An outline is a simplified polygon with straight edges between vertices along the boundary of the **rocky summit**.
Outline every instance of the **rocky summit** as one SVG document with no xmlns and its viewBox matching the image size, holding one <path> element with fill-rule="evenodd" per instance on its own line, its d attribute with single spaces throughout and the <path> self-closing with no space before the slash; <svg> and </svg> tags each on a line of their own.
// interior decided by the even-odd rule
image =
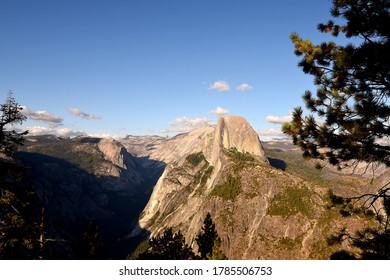
<svg viewBox="0 0 390 280">
<path fill-rule="evenodd" d="M 37 196 L 37 213 L 41 213 L 43 205 L 45 211 L 44 228 L 45 238 L 54 241 L 45 244 L 45 259 L 72 259 L 87 258 L 84 239 L 88 224 L 92 221 L 97 227 L 101 242 L 101 259 L 123 259 L 134 250 L 141 241 L 157 235 L 170 227 L 183 233 L 189 246 L 196 247 L 195 239 L 201 228 L 206 214 L 210 213 L 220 237 L 222 251 L 230 259 L 327 259 L 332 253 L 345 247 L 330 247 L 325 240 L 344 226 L 362 226 L 362 220 L 350 217 L 341 219 L 338 208 L 330 205 L 329 192 L 349 196 L 357 195 L 360 189 L 369 192 L 377 186 L 370 184 L 370 178 L 355 177 L 329 169 L 317 171 L 312 163 L 304 162 L 299 151 L 283 142 L 262 143 L 253 128 L 244 118 L 237 116 L 219 117 L 216 127 L 206 126 L 172 137 L 150 136 L 128 136 L 119 140 L 87 137 L 61 138 L 50 136 L 28 137 L 20 154 L 22 160 L 29 168 L 28 176 L 35 187 Z"/>
<path fill-rule="evenodd" d="M 286 162 L 273 158 L 268 159 L 257 134 L 244 118 L 236 116 L 219 117 L 217 126 L 204 136 L 203 145 L 182 160 L 169 162 L 155 187 L 148 203 L 140 216 L 139 225 L 132 233 L 136 234 L 142 230 L 155 237 L 169 227 L 183 233 L 190 246 L 196 247 L 195 239 L 201 228 L 203 220 L 207 213 L 211 214 L 222 242 L 222 250 L 229 259 L 307 259 L 328 258 L 331 253 L 326 241 L 332 231 L 336 231 L 342 225 L 334 222 L 337 212 L 328 208 L 329 188 L 312 179 L 293 172 L 286 171 Z M 315 168 L 311 164 L 304 172 L 314 172 Z M 299 165 L 302 160 L 301 156 L 297 154 Z M 337 176 L 338 184 L 343 180 Z"/>
<path fill-rule="evenodd" d="M 321 190 L 298 178 L 294 178 L 276 169 L 270 165 L 257 134 L 244 118 L 236 116 L 219 117 L 217 127 L 205 137 L 202 148 L 198 152 L 187 155 L 184 161 L 169 163 L 154 189 L 150 199 L 140 218 L 140 227 L 150 232 L 153 237 L 167 227 L 172 227 L 184 233 L 187 239 L 193 242 L 200 229 L 204 217 L 209 211 L 213 217 L 221 237 L 225 254 L 230 258 L 236 259 L 279 258 L 278 250 L 269 250 L 275 243 L 283 242 L 284 238 L 295 245 L 289 253 L 288 258 L 308 258 L 310 246 L 314 240 L 313 233 L 316 227 L 315 218 L 319 216 L 322 203 L 318 197 L 323 194 Z M 291 209 L 291 217 L 285 217 L 284 212 L 278 213 L 278 208 L 295 207 L 291 205 L 279 205 L 278 197 L 288 200 L 289 192 L 303 193 L 305 198 L 303 213 L 297 209 Z"/>
<path fill-rule="evenodd" d="M 211 164 L 216 165 L 221 156 L 221 152 L 225 149 L 235 149 L 239 152 L 248 153 L 265 162 L 268 162 L 258 135 L 244 118 L 237 116 L 231 116 L 223 117 L 221 116 L 218 120 L 217 126 L 213 132 L 208 135 L 203 147 L 203 151 L 206 158 Z"/>
<path fill-rule="evenodd" d="M 216 128 L 207 127 L 198 129 L 193 132 L 180 136 L 180 143 L 190 143 L 181 147 L 186 147 L 187 151 L 176 157 L 174 161 L 167 161 L 168 165 L 158 182 L 146 207 L 140 220 L 141 227 L 144 227 L 158 213 L 164 215 L 160 208 L 165 204 L 160 202 L 170 194 L 177 191 L 177 188 L 186 187 L 186 185 L 196 185 L 197 182 L 192 182 L 195 176 L 200 177 L 203 179 L 199 186 L 206 189 L 198 189 L 197 192 L 201 193 L 212 188 L 218 178 L 219 181 L 221 176 L 220 171 L 226 163 L 226 158 L 225 151 L 234 150 L 234 153 L 242 153 L 247 154 L 252 158 L 263 163 L 269 163 L 264 154 L 264 150 L 257 134 L 244 118 L 237 116 L 219 117 Z M 195 158 L 195 164 L 191 164 L 191 158 Z M 168 147 L 176 147 L 176 145 L 165 145 Z M 177 142 L 176 138 L 169 142 Z M 179 203 L 178 208 L 182 207 Z"/>
</svg>

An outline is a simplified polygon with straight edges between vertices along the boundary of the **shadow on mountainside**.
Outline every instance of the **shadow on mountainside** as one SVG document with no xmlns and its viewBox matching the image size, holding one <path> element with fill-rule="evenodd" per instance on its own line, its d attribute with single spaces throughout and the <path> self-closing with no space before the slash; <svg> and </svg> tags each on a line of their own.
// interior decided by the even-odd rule
<svg viewBox="0 0 390 280">
<path fill-rule="evenodd" d="M 138 223 L 138 218 L 148 201 L 154 186 L 164 170 L 163 163 L 150 161 L 150 166 L 159 166 L 161 170 L 149 170 L 145 168 L 139 168 L 136 172 L 140 172 L 144 180 L 138 184 L 129 184 L 125 174 L 125 170 L 121 170 L 120 177 L 108 176 L 97 176 L 86 171 L 66 160 L 38 153 L 26 152 L 20 152 L 21 160 L 27 167 L 27 175 L 36 190 L 37 200 L 37 213 L 40 213 L 44 205 L 44 234 L 46 240 L 44 254 L 44 259 L 90 259 L 87 245 L 84 239 L 87 230 L 87 226 L 92 220 L 97 226 L 100 239 L 97 245 L 101 248 L 98 258 L 103 259 L 123 259 L 136 248 L 140 240 L 136 238 L 122 238 L 131 232 Z M 149 233 L 142 230 L 141 235 L 146 237 Z"/>
<path fill-rule="evenodd" d="M 267 157 L 268 160 L 271 166 L 272 166 L 283 171 L 285 171 L 287 166 L 286 162 L 282 160 L 270 157 Z"/>
</svg>

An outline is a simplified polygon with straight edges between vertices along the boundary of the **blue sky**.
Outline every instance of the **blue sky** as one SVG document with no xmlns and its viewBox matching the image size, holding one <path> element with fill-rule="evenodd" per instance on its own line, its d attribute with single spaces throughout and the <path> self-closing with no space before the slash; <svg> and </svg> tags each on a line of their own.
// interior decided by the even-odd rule
<svg viewBox="0 0 390 280">
<path fill-rule="evenodd" d="M 272 133 L 277 136 L 280 126 L 278 122 L 286 118 L 294 107 L 302 105 L 301 96 L 306 89 L 314 89 L 311 77 L 304 74 L 297 66 L 299 58 L 295 56 L 289 36 L 294 31 L 303 37 L 312 39 L 316 43 L 329 40 L 329 36 L 319 33 L 316 28 L 317 24 L 329 20 L 331 0 L 311 1 L 307 0 L 287 1 L 233 0 L 52 0 L 3 0 L 0 4 L 0 97 L 4 101 L 9 90 L 13 90 L 15 99 L 25 107 L 24 112 L 30 119 L 23 125 L 33 133 L 54 133 L 65 136 L 81 134 L 118 136 L 155 134 L 162 135 L 173 135 L 203 124 L 214 124 L 221 112 L 245 117 L 264 140 Z"/>
</svg>

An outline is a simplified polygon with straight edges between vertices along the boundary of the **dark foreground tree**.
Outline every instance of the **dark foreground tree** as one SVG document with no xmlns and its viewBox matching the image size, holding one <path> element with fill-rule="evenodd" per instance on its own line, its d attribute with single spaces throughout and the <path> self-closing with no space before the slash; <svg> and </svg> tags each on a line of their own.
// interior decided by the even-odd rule
<svg viewBox="0 0 390 280">
<path fill-rule="evenodd" d="M 331 13 L 334 18 L 342 18 L 345 24 L 339 25 L 332 21 L 318 25 L 319 31 L 331 34 L 336 37 L 342 35 L 354 42 L 346 45 L 339 45 L 334 42 L 326 42 L 316 45 L 309 40 L 304 40 L 294 33 L 290 36 L 295 46 L 295 53 L 302 58 L 299 65 L 305 73 L 313 76 L 317 91 L 315 95 L 311 91 L 306 91 L 303 97 L 304 102 L 311 115 L 305 117 L 302 108 L 296 108 L 293 112 L 293 121 L 283 125 L 283 132 L 291 136 L 294 144 L 302 149 L 304 157 L 328 161 L 331 164 L 340 167 L 355 166 L 361 162 L 365 162 L 368 166 L 380 163 L 390 167 L 390 147 L 389 143 L 390 125 L 390 105 L 389 101 L 390 93 L 390 0 L 334 0 Z M 387 228 L 389 219 L 378 219 L 380 226 L 377 230 L 365 230 L 360 233 L 360 240 L 353 240 L 353 245 L 365 251 L 378 252 L 377 256 L 383 258 L 389 257 L 379 252 L 384 248 L 390 248 Z M 388 216 L 389 212 L 385 205 L 390 193 L 389 185 L 385 184 L 376 194 L 365 194 L 361 197 L 365 202 L 370 201 L 369 205 L 373 206 L 375 202 L 382 200 L 383 207 L 376 212 L 377 217 Z"/>
<path fill-rule="evenodd" d="M 334 42 L 326 42 L 316 45 L 309 40 L 304 40 L 294 33 L 290 36 L 295 46 L 295 53 L 302 58 L 299 65 L 305 73 L 313 76 L 317 91 L 315 97 L 311 91 L 306 91 L 303 97 L 306 107 L 314 114 L 304 117 L 302 108 L 298 108 L 294 110 L 292 122 L 284 125 L 283 131 L 292 137 L 294 144 L 298 145 L 304 152 L 304 156 L 319 159 L 326 159 L 333 165 L 349 164 L 359 161 L 370 163 L 379 162 L 390 166 L 390 147 L 387 142 L 390 132 L 390 125 L 389 121 L 390 109 L 388 99 L 390 95 L 390 0 L 334 0 L 331 14 L 335 17 L 345 18 L 346 25 L 338 25 L 331 21 L 325 24 L 319 24 L 318 29 L 322 32 L 329 32 L 336 37 L 343 33 L 347 38 L 354 39 L 355 45 L 351 43 L 345 46 L 338 45 Z M 323 122 L 319 123 L 316 117 L 321 117 Z"/>
<path fill-rule="evenodd" d="M 196 238 L 196 242 L 198 246 L 198 249 L 201 259 L 226 259 L 220 248 L 221 246 L 221 241 L 215 228 L 215 225 L 212 220 L 210 213 L 207 213 L 201 231 Z"/>
<path fill-rule="evenodd" d="M 0 106 L 0 205 L 0 259 L 28 259 L 37 258 L 39 254 L 39 236 L 38 225 L 34 221 L 34 210 L 33 203 L 35 195 L 33 189 L 24 183 L 24 167 L 16 162 L 17 156 L 16 152 L 19 145 L 23 143 L 24 136 L 27 132 L 19 133 L 12 129 L 11 125 L 22 123 L 26 118 L 21 113 L 22 108 L 17 104 L 10 93 L 5 103 Z"/>
<path fill-rule="evenodd" d="M 11 159 L 15 159 L 18 146 L 22 145 L 24 141 L 24 136 L 27 135 L 28 131 L 18 132 L 10 127 L 13 125 L 17 124 L 21 124 L 27 119 L 21 112 L 22 108 L 15 100 L 12 95 L 10 91 L 8 97 L 5 103 L 0 105 L 0 114 L 1 112 L 0 121 L 0 155 L 2 154 L 7 157 Z"/>
<path fill-rule="evenodd" d="M 92 219 L 88 223 L 87 228 L 83 235 L 84 246 L 85 252 L 85 258 L 89 260 L 94 260 L 101 259 L 102 257 L 101 246 L 102 246 L 99 228 Z"/>
<path fill-rule="evenodd" d="M 388 222 L 390 211 L 390 199 L 385 199 L 383 203 L 383 213 L 379 214 L 372 209 L 375 207 L 354 207 L 354 203 L 355 199 L 345 198 L 335 195 L 331 192 L 330 197 L 332 207 L 336 207 L 339 209 L 341 216 L 346 217 L 354 215 L 357 215 L 361 221 L 370 221 L 371 226 L 366 227 L 353 233 L 350 233 L 347 228 L 342 228 L 339 232 L 328 237 L 327 241 L 330 246 L 343 243 L 345 241 L 351 245 L 353 249 L 349 252 L 344 250 L 332 254 L 331 259 L 390 259 L 390 230 L 388 227 Z M 379 222 L 376 227 L 374 223 L 371 223 L 373 218 L 374 218 Z M 370 197 L 372 195 L 364 195 Z"/>
<path fill-rule="evenodd" d="M 195 259 L 195 255 L 190 247 L 186 244 L 184 236 L 180 232 L 173 233 L 172 228 L 169 228 L 164 231 L 162 235 L 158 235 L 158 236 L 150 239 L 148 249 L 143 253 L 139 254 L 138 259 L 151 260 L 188 260 Z"/>
<path fill-rule="evenodd" d="M 209 212 L 205 218 L 202 228 L 195 241 L 197 242 L 198 248 L 198 252 L 200 256 L 195 254 L 190 246 L 187 245 L 184 237 L 179 230 L 175 234 L 171 228 L 167 228 L 162 234 L 141 243 L 132 254 L 128 256 L 128 259 L 147 259 L 164 260 L 168 259 L 173 260 L 192 260 L 197 259 L 222 260 L 227 259 L 221 250 L 221 239 L 219 238 L 210 214 Z"/>
<path fill-rule="evenodd" d="M 376 260 L 383 259 L 390 260 L 390 230 L 384 230 L 376 228 L 367 228 L 362 230 L 361 230 L 352 235 L 346 231 L 342 231 L 338 236 L 332 236 L 329 240 L 335 239 L 339 240 L 348 239 L 348 240 L 354 248 L 360 249 L 360 253 L 354 254 L 345 250 L 339 251 L 332 254 L 331 259 L 355 259 Z"/>
</svg>

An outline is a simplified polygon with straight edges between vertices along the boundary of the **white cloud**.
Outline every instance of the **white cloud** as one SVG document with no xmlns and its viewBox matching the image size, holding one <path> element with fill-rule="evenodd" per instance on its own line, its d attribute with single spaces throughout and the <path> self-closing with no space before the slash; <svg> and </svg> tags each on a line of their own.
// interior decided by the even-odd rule
<svg viewBox="0 0 390 280">
<path fill-rule="evenodd" d="M 275 139 L 288 138 L 288 136 L 283 133 L 279 127 L 279 129 L 269 128 L 271 129 L 263 130 L 258 130 L 258 134 L 259 134 L 261 140 L 265 141 L 269 141 Z"/>
<path fill-rule="evenodd" d="M 160 132 L 165 133 L 182 133 L 191 131 L 199 127 L 210 125 L 215 125 L 215 123 L 204 117 L 198 117 L 191 119 L 192 118 L 183 117 L 179 117 L 174 120 L 174 121 L 170 123 L 171 127 L 172 128 L 165 129 Z"/>
<path fill-rule="evenodd" d="M 82 117 L 82 118 L 87 120 L 96 119 L 100 119 L 100 117 L 96 115 L 94 115 L 88 114 L 79 109 L 75 108 L 69 108 L 68 110 L 70 114 L 74 115 L 72 116 L 77 116 Z"/>
<path fill-rule="evenodd" d="M 287 122 L 291 122 L 292 120 L 292 116 L 290 115 L 288 116 L 280 116 L 282 117 L 276 116 L 268 116 L 266 117 L 266 121 L 271 123 L 278 124 L 282 124 Z"/>
<path fill-rule="evenodd" d="M 25 128 L 29 131 L 29 135 L 39 135 L 50 134 L 63 137 L 65 137 L 86 136 L 87 134 L 86 132 L 78 130 L 75 130 L 67 128 L 60 128 L 36 126 L 31 126 L 33 127 L 29 127 Z"/>
<path fill-rule="evenodd" d="M 29 127 L 25 128 L 28 130 L 30 136 L 31 135 L 36 135 L 49 134 L 53 134 L 49 132 L 53 131 L 54 130 L 46 127 L 38 126 L 34 126 L 33 127 Z"/>
<path fill-rule="evenodd" d="M 63 121 L 63 118 L 55 115 L 46 111 L 41 110 L 37 111 L 32 111 L 26 106 L 22 106 L 22 110 L 21 113 L 29 119 L 46 123 L 54 127 L 61 126 Z"/>
<path fill-rule="evenodd" d="M 107 133 L 88 133 L 88 136 L 92 137 L 101 138 L 109 138 L 118 139 L 121 138 L 117 135 L 115 135 Z"/>
<path fill-rule="evenodd" d="M 55 132 L 56 135 L 64 137 L 69 137 L 82 136 L 86 136 L 87 134 L 86 132 L 79 130 L 75 130 L 67 128 L 60 128 L 62 129 L 57 129 Z"/>
<path fill-rule="evenodd" d="M 218 81 L 214 83 L 210 86 L 210 88 L 208 89 L 212 90 L 223 91 L 221 92 L 225 91 L 229 91 L 230 89 L 230 87 L 226 81 Z"/>
<path fill-rule="evenodd" d="M 214 114 L 221 115 L 229 113 L 229 111 L 228 110 L 218 106 L 215 110 L 211 111 L 210 110 L 210 114 Z"/>
<path fill-rule="evenodd" d="M 266 136 L 282 136 L 286 135 L 280 130 L 282 129 L 278 129 L 270 128 L 271 129 L 263 130 L 259 130 L 258 133 L 259 135 Z"/>
<path fill-rule="evenodd" d="M 30 127 L 24 128 L 24 130 L 28 130 L 28 135 L 34 136 L 39 135 L 47 135 L 45 134 L 55 135 L 61 137 L 68 137 L 87 136 L 101 138 L 113 138 L 115 139 L 120 138 L 116 135 L 114 135 L 106 133 L 88 133 L 84 131 L 67 128 L 41 127 L 43 126 L 32 126 Z M 22 129 L 18 127 L 18 130 L 22 131 Z"/>
<path fill-rule="evenodd" d="M 253 87 L 246 83 L 242 83 L 244 84 L 239 85 L 236 89 L 240 91 L 250 91 L 254 88 Z"/>
</svg>

